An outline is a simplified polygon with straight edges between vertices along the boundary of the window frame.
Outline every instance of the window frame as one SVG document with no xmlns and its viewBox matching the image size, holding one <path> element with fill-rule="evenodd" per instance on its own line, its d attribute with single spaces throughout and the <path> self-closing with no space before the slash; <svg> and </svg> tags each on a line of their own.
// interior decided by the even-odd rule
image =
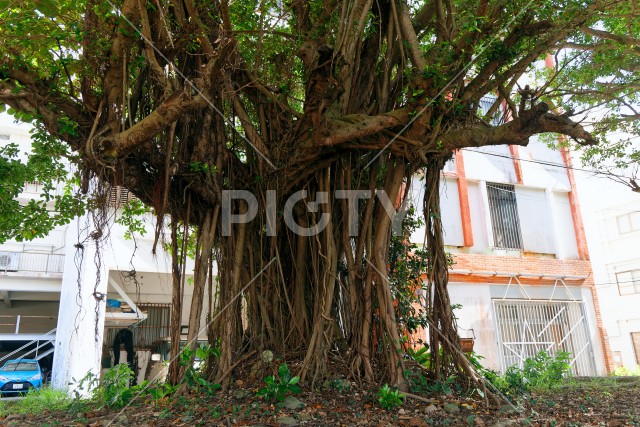
<svg viewBox="0 0 640 427">
<path fill-rule="evenodd" d="M 616 224 L 619 235 L 623 235 L 635 232 L 640 231 L 640 211 L 634 211 L 628 213 L 616 216 Z M 627 225 L 624 231 L 621 225 L 621 221 L 626 221 Z M 635 227 L 633 217 L 637 217 L 637 223 Z"/>
<path fill-rule="evenodd" d="M 493 243 L 492 247 L 495 249 L 520 251 L 524 250 L 523 240 L 516 195 L 515 185 L 502 183 L 486 182 L 489 213 L 491 224 Z M 495 204 L 508 202 L 499 207 Z M 508 224 L 514 220 L 516 224 Z"/>
<path fill-rule="evenodd" d="M 640 294 L 640 269 L 634 269 L 632 270 L 621 271 L 615 273 L 616 281 L 619 295 L 622 296 L 636 295 Z M 631 288 L 631 292 L 626 291 L 622 291 L 627 288 Z M 619 277 L 622 275 L 630 275 L 627 277 Z"/>
</svg>

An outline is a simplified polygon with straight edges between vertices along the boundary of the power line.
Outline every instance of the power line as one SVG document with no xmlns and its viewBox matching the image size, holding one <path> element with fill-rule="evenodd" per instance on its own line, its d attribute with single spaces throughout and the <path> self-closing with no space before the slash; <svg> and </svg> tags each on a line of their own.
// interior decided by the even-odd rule
<svg viewBox="0 0 640 427">
<path fill-rule="evenodd" d="M 575 167 L 557 163 L 540 160 L 525 159 L 517 157 L 482 151 L 465 148 L 461 149 L 465 151 L 488 155 L 498 157 L 532 163 L 539 164 L 547 166 L 573 170 L 583 172 L 590 173 L 596 175 L 600 175 L 611 176 L 628 180 L 632 178 L 624 175 L 615 174 L 610 172 L 604 172 L 596 170 L 592 170 L 581 168 L 577 168 Z"/>
</svg>

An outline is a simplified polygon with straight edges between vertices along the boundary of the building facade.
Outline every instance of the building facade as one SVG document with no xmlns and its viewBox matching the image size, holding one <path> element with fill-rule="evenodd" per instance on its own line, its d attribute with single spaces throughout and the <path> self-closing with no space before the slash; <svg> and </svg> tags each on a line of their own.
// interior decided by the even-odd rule
<svg viewBox="0 0 640 427">
<path fill-rule="evenodd" d="M 150 376 L 152 371 L 151 354 L 159 354 L 161 359 L 168 358 L 172 281 L 170 256 L 159 243 L 156 255 L 152 255 L 155 220 L 150 214 L 142 218 L 147 232 L 132 239 L 124 226 L 112 221 L 120 215 L 119 208 L 131 198 L 127 191 L 119 188 L 109 190 L 109 215 L 113 217 L 98 248 L 92 236 L 94 229 L 91 214 L 76 218 L 66 225 L 55 228 L 45 237 L 25 242 L 8 241 L 0 245 L 0 362 L 17 357 L 37 358 L 51 376 L 52 386 L 71 390 L 89 372 L 99 376 L 101 370 L 114 362 L 113 340 L 117 331 L 127 329 L 132 331 L 139 379 Z M 27 153 L 31 143 L 28 128 L 7 123 L 0 125 L 0 139 L 17 145 Z M 40 197 L 41 188 L 38 183 L 27 183 L 23 192 L 18 198 L 21 203 Z M 193 286 L 185 285 L 181 325 L 187 325 Z M 190 259 L 185 268 L 188 281 L 193 268 L 193 263 Z M 128 361 L 123 351 L 119 361 Z M 199 338 L 207 340 L 204 331 Z"/>
<path fill-rule="evenodd" d="M 474 351 L 485 358 L 483 362 L 487 367 L 503 371 L 513 365 L 522 365 L 524 360 L 543 350 L 551 354 L 562 350 L 570 353 L 573 373 L 577 375 L 603 375 L 611 370 L 611 361 L 598 303 L 569 154 L 562 149 L 557 150 L 540 141 L 532 141 L 527 147 L 503 146 L 463 149 L 446 165 L 440 186 L 445 248 L 453 255 L 455 263 L 450 269 L 449 290 L 461 337 L 474 339 Z M 420 207 L 423 193 L 420 177 L 415 176 L 410 193 Z M 411 237 L 412 243 L 423 244 L 424 230 L 418 229 Z"/>
<path fill-rule="evenodd" d="M 615 367 L 623 367 L 629 370 L 637 369 L 640 364 L 640 305 L 640 253 L 637 248 L 640 241 L 640 199 L 637 195 L 627 190 L 629 201 L 599 210 L 595 213 L 595 223 L 593 227 L 592 245 L 597 245 L 593 250 L 598 252 L 601 261 L 599 267 L 595 272 L 596 286 L 604 315 L 603 321 L 608 334 Z"/>
</svg>

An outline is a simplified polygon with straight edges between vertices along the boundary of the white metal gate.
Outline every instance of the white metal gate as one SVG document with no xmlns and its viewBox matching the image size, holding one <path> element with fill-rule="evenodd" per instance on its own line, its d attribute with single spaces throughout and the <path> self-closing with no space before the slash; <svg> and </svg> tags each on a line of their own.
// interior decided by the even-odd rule
<svg viewBox="0 0 640 427">
<path fill-rule="evenodd" d="M 572 375 L 587 376 L 596 375 L 594 359 L 585 310 L 584 302 L 577 301 L 508 299 L 494 299 L 493 304 L 497 327 L 502 371 L 513 365 L 522 366 L 525 359 L 532 357 L 542 349 L 553 356 L 560 350 L 568 352 L 571 356 Z"/>
</svg>

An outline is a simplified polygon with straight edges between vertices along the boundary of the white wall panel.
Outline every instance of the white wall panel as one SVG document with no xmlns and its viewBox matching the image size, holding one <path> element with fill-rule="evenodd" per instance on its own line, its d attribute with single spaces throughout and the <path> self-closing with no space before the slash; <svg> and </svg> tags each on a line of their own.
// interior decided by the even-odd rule
<svg viewBox="0 0 640 427">
<path fill-rule="evenodd" d="M 569 200 L 568 193 L 558 192 L 554 192 L 554 203 L 558 218 L 558 232 L 557 236 L 558 252 L 558 258 L 565 259 L 577 259 L 579 258 L 573 222 Z"/>
<path fill-rule="evenodd" d="M 553 225 L 549 207 L 547 204 L 546 195 L 544 190 L 516 186 L 515 189 L 518 213 L 519 217 L 521 230 L 523 249 L 528 252 L 551 254 L 555 252 L 553 236 Z"/>
<path fill-rule="evenodd" d="M 521 164 L 523 176 L 523 181 L 525 185 L 543 188 L 551 187 L 556 190 L 564 190 L 568 191 L 570 187 L 567 174 L 561 152 L 553 148 L 550 148 L 544 143 L 532 138 L 528 146 L 519 148 L 519 157 L 522 159 Z M 526 160 L 533 160 L 533 162 Z"/>
<path fill-rule="evenodd" d="M 458 326 L 461 330 L 459 332 L 462 337 L 466 337 L 470 332 L 466 330 L 472 329 L 475 334 L 476 338 L 474 346 L 474 352 L 486 358 L 482 362 L 483 366 L 496 370 L 500 370 L 500 360 L 497 343 L 497 337 L 495 331 L 495 324 L 492 310 L 490 289 L 489 285 L 483 284 L 469 284 L 449 283 L 448 288 L 452 304 L 460 304 L 463 306 L 454 312 L 458 319 L 457 322 Z"/>
<path fill-rule="evenodd" d="M 441 216 L 443 228 L 444 240 L 444 244 L 450 246 L 464 246 L 464 239 L 462 229 L 460 206 L 457 180 L 453 179 L 442 179 L 440 188 L 441 210 Z"/>
<path fill-rule="evenodd" d="M 484 206 L 487 201 L 483 201 L 481 193 L 480 183 L 468 181 L 468 191 L 472 230 L 474 244 L 471 250 L 474 253 L 479 253 L 487 251 L 488 245 L 487 230 L 485 216 L 486 215 Z"/>
<path fill-rule="evenodd" d="M 444 244 L 451 246 L 463 246 L 464 242 L 462 231 L 459 197 L 456 179 L 444 178 L 441 182 L 440 190 L 441 204 L 441 217 L 443 226 Z M 416 215 L 420 218 L 424 218 L 423 208 L 424 186 L 424 182 L 420 177 L 414 176 L 412 179 L 411 189 L 409 193 L 410 202 L 416 209 Z M 410 237 L 411 243 L 423 244 L 426 230 L 424 226 L 415 230 Z"/>
<path fill-rule="evenodd" d="M 476 180 L 484 180 L 489 182 L 506 183 L 516 183 L 516 178 L 514 165 L 511 158 L 509 147 L 505 145 L 496 146 L 468 149 L 463 150 L 464 156 L 465 172 L 467 179 Z"/>
</svg>

